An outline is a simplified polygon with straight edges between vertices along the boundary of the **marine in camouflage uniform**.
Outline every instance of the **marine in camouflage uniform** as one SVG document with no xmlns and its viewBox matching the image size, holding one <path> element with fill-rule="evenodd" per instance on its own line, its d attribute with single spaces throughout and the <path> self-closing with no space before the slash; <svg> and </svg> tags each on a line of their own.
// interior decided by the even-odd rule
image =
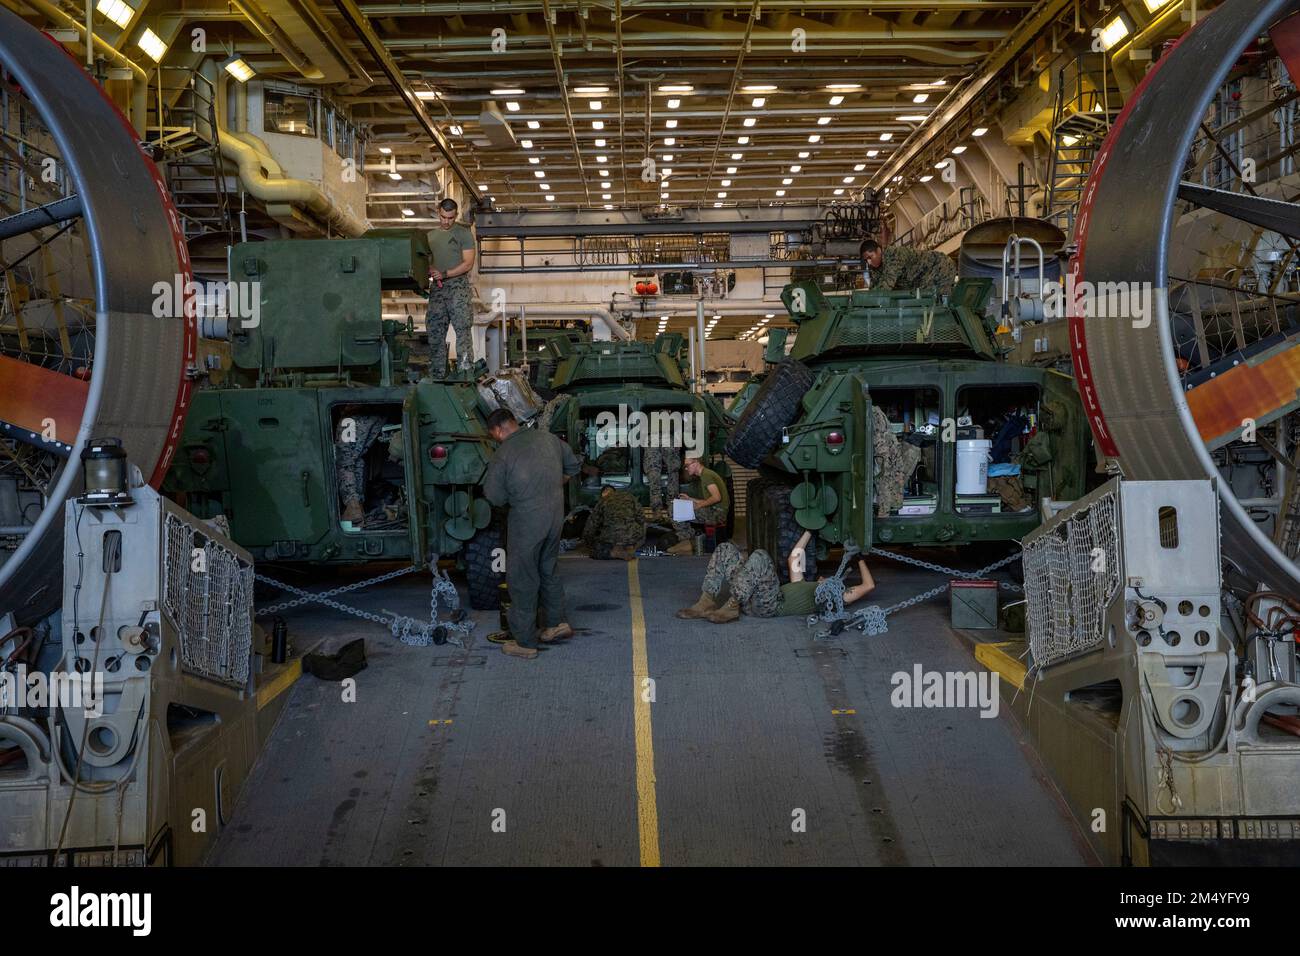
<svg viewBox="0 0 1300 956">
<path fill-rule="evenodd" d="M 601 559 L 618 558 L 628 561 L 645 542 L 645 521 L 640 504 L 631 492 L 607 487 L 602 490 L 601 497 L 589 516 L 582 535 L 583 543 L 589 550 L 593 558 Z"/>
<path fill-rule="evenodd" d="M 765 550 L 757 549 L 746 558 L 731 541 L 719 544 L 710 559 L 701 591 L 721 604 L 720 595 L 725 586 L 729 591 L 729 599 L 737 602 L 744 613 L 757 617 L 774 617 L 778 615 L 782 602 L 781 584 L 769 554 Z"/>
<path fill-rule="evenodd" d="M 362 414 L 345 415 L 340 420 L 336 436 L 336 466 L 339 495 L 344 505 L 343 519 L 356 523 L 362 519 L 365 493 L 365 455 L 382 432 L 384 421 L 382 416 Z M 344 440 L 348 420 L 353 423 L 352 441 Z"/>
<path fill-rule="evenodd" d="M 699 476 L 691 479 L 686 488 L 688 496 L 698 501 L 709 496 L 709 485 L 716 485 L 723 499 L 708 506 L 695 505 L 693 523 L 705 526 L 722 526 L 726 525 L 730 508 L 729 492 L 724 479 L 713 470 L 704 467 Z M 693 541 L 695 535 L 690 522 L 681 522 L 673 521 L 673 528 L 679 539 L 679 543 L 685 541 Z"/>
<path fill-rule="evenodd" d="M 877 470 L 875 489 L 876 515 L 885 518 L 902 507 L 905 484 L 921 457 L 921 449 L 911 443 L 903 442 L 892 432 L 888 418 L 879 406 L 873 406 L 873 452 Z"/>
<path fill-rule="evenodd" d="M 667 498 L 670 502 L 680 494 L 680 474 L 682 466 L 682 452 L 680 448 L 669 446 L 644 448 L 642 459 L 644 475 L 647 483 L 649 495 L 649 505 L 652 511 L 661 511 L 664 507 L 664 499 L 661 476 L 667 475 Z"/>
<path fill-rule="evenodd" d="M 467 276 L 460 275 L 444 280 L 440 289 L 436 282 L 430 283 L 425 320 L 425 328 L 428 335 L 430 361 L 429 374 L 435 381 L 447 376 L 448 358 L 447 334 L 449 325 L 454 329 L 459 368 L 474 364 L 475 354 L 471 330 L 473 318 L 471 285 Z"/>
<path fill-rule="evenodd" d="M 918 290 L 923 294 L 944 296 L 951 295 L 956 277 L 956 266 L 952 259 L 943 253 L 932 251 L 920 251 L 908 246 L 890 246 L 882 249 L 882 263 L 880 268 L 871 271 L 871 289 L 876 290 Z"/>
</svg>

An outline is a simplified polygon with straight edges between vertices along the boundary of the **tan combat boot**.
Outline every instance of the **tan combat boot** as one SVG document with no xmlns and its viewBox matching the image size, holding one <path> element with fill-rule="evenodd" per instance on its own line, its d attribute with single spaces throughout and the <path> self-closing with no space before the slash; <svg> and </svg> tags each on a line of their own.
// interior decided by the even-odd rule
<svg viewBox="0 0 1300 956">
<path fill-rule="evenodd" d="M 517 657 L 522 659 L 531 660 L 537 657 L 539 652 L 537 648 L 532 648 L 521 645 L 512 639 L 501 644 L 502 652 L 510 656 Z"/>
<path fill-rule="evenodd" d="M 727 623 L 737 620 L 741 616 L 739 603 L 734 599 L 729 599 L 722 607 L 715 610 L 704 615 L 704 618 L 714 623 Z"/>
<path fill-rule="evenodd" d="M 693 619 L 704 618 L 711 612 L 717 610 L 719 606 L 712 595 L 702 593 L 696 603 L 689 607 L 678 610 L 676 616 L 682 619 Z"/>
<path fill-rule="evenodd" d="M 573 636 L 574 632 L 571 626 L 567 623 L 563 623 L 546 629 L 540 632 L 539 639 L 544 643 L 549 643 Z"/>
<path fill-rule="evenodd" d="M 344 510 L 341 516 L 341 520 L 349 522 L 353 524 L 360 524 L 364 519 L 364 512 L 358 499 L 353 499 L 348 501 Z"/>
<path fill-rule="evenodd" d="M 675 544 L 666 550 L 668 554 L 677 555 L 693 555 L 694 551 L 694 540 L 689 538 Z"/>
</svg>

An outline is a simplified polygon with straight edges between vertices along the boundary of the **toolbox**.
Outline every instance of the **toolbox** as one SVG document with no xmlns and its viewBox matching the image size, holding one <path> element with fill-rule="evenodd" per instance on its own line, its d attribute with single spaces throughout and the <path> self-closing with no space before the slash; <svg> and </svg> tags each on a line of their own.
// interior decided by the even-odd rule
<svg viewBox="0 0 1300 956">
<path fill-rule="evenodd" d="M 951 624 L 954 628 L 967 629 L 996 629 L 998 625 L 998 582 L 993 580 L 979 580 L 957 579 L 950 582 L 950 610 Z"/>
</svg>

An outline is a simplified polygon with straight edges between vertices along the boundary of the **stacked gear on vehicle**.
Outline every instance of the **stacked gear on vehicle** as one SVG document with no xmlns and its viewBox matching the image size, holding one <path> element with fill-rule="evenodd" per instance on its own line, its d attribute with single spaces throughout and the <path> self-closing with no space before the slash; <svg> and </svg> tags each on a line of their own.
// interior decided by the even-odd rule
<svg viewBox="0 0 1300 956">
<path fill-rule="evenodd" d="M 219 383 L 197 391 L 163 490 L 200 517 L 226 516 L 234 539 L 259 561 L 277 564 L 346 565 L 369 562 L 411 562 L 459 557 L 466 570 L 472 608 L 496 608 L 504 569 L 498 558 L 504 532 L 479 488 L 492 452 L 484 421 L 492 409 L 505 405 L 523 419 L 542 405 L 521 375 L 505 370 L 489 377 L 483 362 L 450 372 L 445 380 L 406 384 L 407 361 L 415 336 L 413 324 L 382 318 L 382 291 L 428 289 L 428 247 L 423 232 L 379 229 L 355 239 L 265 241 L 235 245 L 230 254 L 231 276 L 257 285 L 261 319 L 254 325 L 231 319 L 229 365 Z"/>
<path fill-rule="evenodd" d="M 574 343 L 553 337 L 547 344 L 558 363 L 551 385 L 556 395 L 548 408 L 550 430 L 568 442 L 583 465 L 581 481 L 566 484 L 567 506 L 571 513 L 594 507 L 604 483 L 631 492 L 644 507 L 652 502 L 647 473 L 659 475 L 667 493 L 668 477 L 652 460 L 655 447 L 651 441 L 656 422 L 667 422 L 674 436 L 690 440 L 679 444 L 684 456 L 694 448 L 703 454 L 704 464 L 725 480 L 734 502 L 730 468 L 721 456 L 731 424 L 716 396 L 694 392 L 682 368 L 683 336 L 664 332 L 651 343 L 610 341 Z M 734 509 L 729 514 L 725 534 L 730 534 L 734 525 Z"/>
<path fill-rule="evenodd" d="M 867 549 L 873 545 L 959 545 L 1017 540 L 1039 525 L 1042 498 L 1074 499 L 1084 492 L 1089 474 L 1089 443 L 1083 409 L 1069 378 L 1051 370 L 1010 364 L 994 349 L 984 317 L 992 286 L 988 279 L 962 279 L 947 300 L 908 291 L 858 291 L 826 295 L 813 280 L 789 284 L 781 297 L 799 329 L 789 356 L 785 356 L 785 330 L 772 330 L 768 346 L 769 370 L 746 397 L 726 446 L 727 457 L 761 473 L 749 484 L 747 518 L 750 547 L 769 550 L 782 572 L 789 549 L 804 530 L 812 531 L 821 550 L 833 545 Z"/>
</svg>

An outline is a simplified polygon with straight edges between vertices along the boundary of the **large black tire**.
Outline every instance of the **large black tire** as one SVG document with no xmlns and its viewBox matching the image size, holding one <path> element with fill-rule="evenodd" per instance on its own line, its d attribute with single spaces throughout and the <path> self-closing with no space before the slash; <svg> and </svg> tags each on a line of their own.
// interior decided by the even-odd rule
<svg viewBox="0 0 1300 956">
<path fill-rule="evenodd" d="M 505 581 L 505 572 L 493 571 L 494 552 L 503 546 L 503 533 L 499 523 L 495 521 L 479 531 L 466 545 L 465 562 L 470 607 L 475 610 L 494 610 L 499 608 L 499 584 Z"/>
<path fill-rule="evenodd" d="M 794 509 L 790 503 L 791 487 L 779 484 L 772 484 L 764 488 L 764 503 L 769 519 L 769 542 L 773 546 L 770 554 L 781 582 L 789 582 L 787 558 L 805 530 L 797 522 Z M 816 575 L 817 547 L 817 537 L 815 532 L 805 548 L 805 579 L 814 579 Z M 750 548 L 764 546 L 760 543 L 752 543 Z"/>
<path fill-rule="evenodd" d="M 772 369 L 732 430 L 725 452 L 728 457 L 745 467 L 756 468 L 778 443 L 783 430 L 794 421 L 798 413 L 802 397 L 811 387 L 814 377 L 812 372 L 802 363 L 786 357 Z"/>
</svg>

